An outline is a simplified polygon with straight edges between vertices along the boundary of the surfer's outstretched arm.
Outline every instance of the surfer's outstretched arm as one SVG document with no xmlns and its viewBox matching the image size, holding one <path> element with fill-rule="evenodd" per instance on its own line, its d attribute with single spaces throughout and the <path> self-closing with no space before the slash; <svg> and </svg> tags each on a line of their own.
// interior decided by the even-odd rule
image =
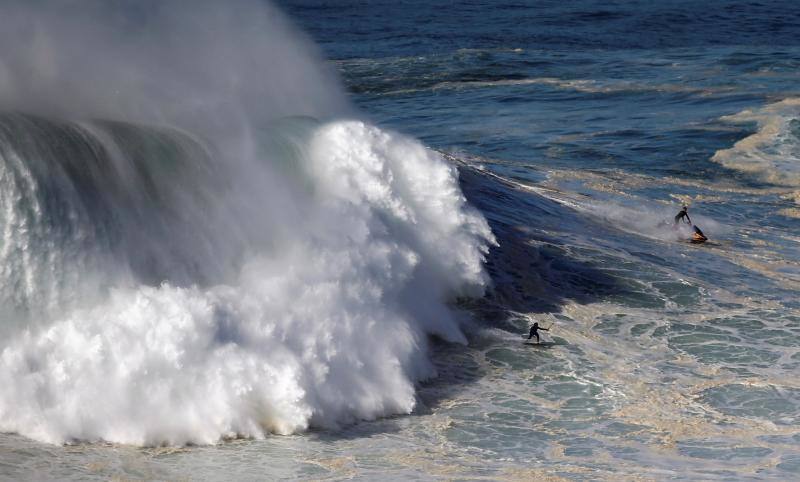
<svg viewBox="0 0 800 482">
<path fill-rule="evenodd" d="M 540 330 L 549 331 L 549 328 L 547 328 L 539 327 Z"/>
</svg>

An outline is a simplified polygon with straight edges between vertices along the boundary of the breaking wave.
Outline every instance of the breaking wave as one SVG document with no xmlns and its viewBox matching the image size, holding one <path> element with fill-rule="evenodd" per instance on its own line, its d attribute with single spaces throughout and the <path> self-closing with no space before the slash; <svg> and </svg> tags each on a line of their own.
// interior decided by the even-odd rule
<svg viewBox="0 0 800 482">
<path fill-rule="evenodd" d="M 100 1 L 47 7 L 22 4 L 2 7 L 0 37 L 13 33 L 31 42 L 3 43 L 0 54 L 0 228 L 2 232 L 0 290 L 3 342 L 0 346 L 0 429 L 55 443 L 100 440 L 138 445 L 212 443 L 229 436 L 263 437 L 412 411 L 415 405 L 415 382 L 435 374 L 426 352 L 429 334 L 462 344 L 465 340 L 448 300 L 481 295 L 488 281 L 482 262 L 493 237 L 484 218 L 465 203 L 455 167 L 414 140 L 355 119 L 336 81 L 321 65 L 313 46 L 294 32 L 277 11 L 262 2 L 239 0 L 224 4 L 195 1 L 187 14 L 184 2 L 129 2 L 114 6 L 138 13 L 122 15 Z M 27 82 L 26 73 L 37 73 L 36 82 Z"/>
</svg>

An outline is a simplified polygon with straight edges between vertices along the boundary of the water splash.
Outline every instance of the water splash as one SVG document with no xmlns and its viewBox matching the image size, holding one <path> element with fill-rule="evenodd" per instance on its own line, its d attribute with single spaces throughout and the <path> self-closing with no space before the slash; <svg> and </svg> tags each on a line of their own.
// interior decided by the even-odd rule
<svg viewBox="0 0 800 482">
<path fill-rule="evenodd" d="M 0 104 L 27 114 L 5 114 L 0 121 L 0 202 L 6 266 L 0 277 L 0 295 L 11 308 L 4 316 L 1 374 L 0 429 L 55 443 L 100 440 L 141 445 L 211 443 L 230 436 L 262 437 L 269 433 L 288 433 L 411 411 L 416 403 L 414 382 L 436 374 L 426 355 L 428 334 L 464 343 L 459 325 L 446 303 L 456 297 L 480 295 L 488 281 L 482 265 L 492 235 L 483 217 L 465 203 L 454 167 L 412 139 L 355 120 L 336 79 L 319 66 L 315 51 L 267 4 L 244 0 L 231 4 L 175 2 L 115 4 L 114 8 L 100 3 L 4 6 L 2 34 L 30 40 L 0 49 Z"/>
</svg>

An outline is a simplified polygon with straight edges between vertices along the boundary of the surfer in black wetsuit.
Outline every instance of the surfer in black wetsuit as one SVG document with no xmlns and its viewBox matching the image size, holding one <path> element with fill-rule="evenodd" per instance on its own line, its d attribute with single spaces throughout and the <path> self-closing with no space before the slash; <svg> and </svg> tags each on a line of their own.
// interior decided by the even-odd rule
<svg viewBox="0 0 800 482">
<path fill-rule="evenodd" d="M 684 205 L 681 211 L 675 216 L 674 221 L 674 225 L 677 226 L 679 222 L 685 218 L 685 222 L 689 224 L 689 225 L 693 225 L 692 224 L 691 220 L 688 214 L 688 207 Z"/>
<path fill-rule="evenodd" d="M 534 322 L 533 326 L 531 327 L 530 332 L 528 339 L 529 341 L 535 335 L 537 339 L 537 343 L 540 343 L 540 337 L 538 333 L 538 330 L 550 331 L 549 330 L 548 328 L 539 327 L 539 326 L 538 322 Z"/>
</svg>

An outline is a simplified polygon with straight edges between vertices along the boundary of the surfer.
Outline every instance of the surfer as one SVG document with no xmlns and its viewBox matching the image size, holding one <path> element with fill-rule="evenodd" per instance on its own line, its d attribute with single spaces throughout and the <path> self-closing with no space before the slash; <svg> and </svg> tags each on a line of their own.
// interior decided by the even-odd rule
<svg viewBox="0 0 800 482">
<path fill-rule="evenodd" d="M 682 209 L 674 218 L 674 226 L 677 226 L 679 222 L 685 218 L 685 222 L 689 224 L 689 225 L 693 225 L 692 224 L 691 220 L 688 214 L 688 206 L 684 205 Z"/>
<path fill-rule="evenodd" d="M 528 339 L 529 341 L 535 335 L 537 339 L 537 343 L 540 343 L 540 337 L 538 331 L 539 330 L 549 331 L 549 329 L 547 328 L 539 327 L 539 326 L 538 322 L 534 322 L 533 326 L 530 329 L 530 333 Z"/>
</svg>

